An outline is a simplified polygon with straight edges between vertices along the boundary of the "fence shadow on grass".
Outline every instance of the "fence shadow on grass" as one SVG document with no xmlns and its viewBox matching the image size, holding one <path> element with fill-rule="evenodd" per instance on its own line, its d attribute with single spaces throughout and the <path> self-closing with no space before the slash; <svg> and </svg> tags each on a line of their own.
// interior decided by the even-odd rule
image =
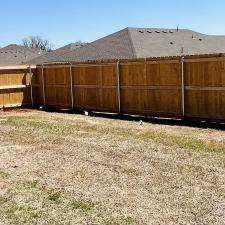
<svg viewBox="0 0 225 225">
<path fill-rule="evenodd" d="M 131 115 L 113 114 L 109 113 L 93 112 L 89 112 L 89 116 L 92 117 L 97 117 L 111 119 L 115 120 L 132 121 L 139 123 L 141 121 L 143 121 L 143 123 L 156 124 L 173 126 L 190 127 L 204 129 L 224 130 L 225 132 L 225 123 L 214 122 L 204 121 L 196 121 L 184 119 L 184 120 L 179 119 L 161 118 L 147 117 L 145 116 Z M 63 113 L 72 114 L 76 115 L 76 114 L 80 115 L 84 115 L 84 111 L 80 110 L 62 110 L 49 107 L 48 108 L 44 108 L 45 111 L 50 112 Z"/>
<path fill-rule="evenodd" d="M 218 123 L 206 121 L 194 121 L 185 119 L 185 120 L 176 119 L 164 118 L 144 117 L 140 116 L 124 115 L 111 115 L 99 113 L 94 113 L 90 115 L 93 116 L 95 116 L 112 119 L 116 119 L 128 121 L 132 121 L 139 122 L 142 120 L 144 123 L 165 125 L 174 126 L 179 126 L 192 127 L 204 129 L 210 129 L 221 130 L 225 130 L 225 124 L 223 123 Z"/>
</svg>

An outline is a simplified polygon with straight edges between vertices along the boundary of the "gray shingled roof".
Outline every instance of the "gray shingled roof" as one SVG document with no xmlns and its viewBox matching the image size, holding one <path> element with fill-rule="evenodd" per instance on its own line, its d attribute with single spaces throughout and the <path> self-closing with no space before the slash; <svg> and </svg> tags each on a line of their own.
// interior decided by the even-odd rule
<svg viewBox="0 0 225 225">
<path fill-rule="evenodd" d="M 193 31 L 185 29 L 178 30 L 166 29 L 140 29 L 130 28 L 129 30 L 130 34 L 133 44 L 135 52 L 137 58 L 148 57 L 175 56 L 179 56 L 183 54 L 188 55 L 200 54 L 204 54 L 225 53 L 225 36 L 212 36 L 203 34 Z"/>
<path fill-rule="evenodd" d="M 26 62 L 26 63 L 33 64 L 42 64 L 48 62 L 54 61 L 55 57 L 62 55 L 69 52 L 73 50 L 81 47 L 87 44 L 82 44 L 72 43 L 57 49 L 51 52 L 49 52 L 45 54 L 33 59 Z"/>
<path fill-rule="evenodd" d="M 0 48 L 0 64 L 3 65 L 17 64 L 21 64 L 27 61 L 37 57 L 47 52 L 41 52 L 39 48 L 30 48 L 19 45 L 13 44 L 11 45 L 9 45 L 3 48 Z"/>
<path fill-rule="evenodd" d="M 147 28 L 127 28 L 122 30 L 88 44 L 85 46 L 81 47 L 74 44 L 70 44 L 45 55 L 40 56 L 37 49 L 31 49 L 21 46 L 15 45 L 11 45 L 4 48 L 0 49 L 0 64 L 19 64 L 24 63 L 35 64 L 39 64 L 51 62 L 60 62 L 98 60 L 107 59 L 126 59 L 152 57 L 177 56 L 184 55 L 207 54 L 225 53 L 225 36 L 208 35 L 185 29 L 169 29 Z"/>
<path fill-rule="evenodd" d="M 54 59 L 55 62 L 60 61 L 83 61 L 92 60 L 105 59 L 126 58 L 134 58 L 135 56 L 133 49 L 133 47 L 128 29 L 125 29 L 120 31 L 100 39 L 91 43 L 86 46 L 77 49 L 67 53 L 59 56 Z"/>
<path fill-rule="evenodd" d="M 219 36 L 207 35 L 185 29 L 179 29 L 178 31 L 175 29 L 142 28 L 141 28 L 127 28 L 100 39 L 91 43 L 86 46 L 74 50 L 58 56 L 51 60 L 50 62 L 73 61 L 86 61 L 90 60 L 113 59 L 141 58 L 150 57 L 179 56 L 183 54 L 187 55 L 198 54 L 204 54 L 225 53 L 225 36 Z"/>
</svg>

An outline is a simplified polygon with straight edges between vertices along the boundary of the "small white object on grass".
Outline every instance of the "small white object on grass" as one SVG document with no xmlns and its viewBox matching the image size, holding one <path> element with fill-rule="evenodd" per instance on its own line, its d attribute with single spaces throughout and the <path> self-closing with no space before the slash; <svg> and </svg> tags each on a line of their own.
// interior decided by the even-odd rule
<svg viewBox="0 0 225 225">
<path fill-rule="evenodd" d="M 88 111 L 84 111 L 84 115 L 87 116 L 89 116 L 89 112 Z"/>
<path fill-rule="evenodd" d="M 143 121 L 141 119 L 140 121 L 140 125 L 142 126 L 143 125 Z"/>
</svg>

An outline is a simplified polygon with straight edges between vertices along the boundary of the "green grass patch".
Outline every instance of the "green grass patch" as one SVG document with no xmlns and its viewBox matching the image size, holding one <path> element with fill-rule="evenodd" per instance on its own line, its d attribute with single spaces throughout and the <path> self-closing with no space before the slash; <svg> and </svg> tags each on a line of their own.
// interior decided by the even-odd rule
<svg viewBox="0 0 225 225">
<path fill-rule="evenodd" d="M 58 202 L 59 201 L 61 197 L 61 193 L 60 192 L 56 192 L 54 193 L 49 195 L 48 199 L 51 201 L 56 202 Z"/>
<path fill-rule="evenodd" d="M 137 221 L 130 217 L 119 217 L 117 218 L 107 218 L 107 219 L 103 221 L 103 225 L 138 225 L 139 223 Z"/>
<path fill-rule="evenodd" d="M 86 201 L 79 199 L 81 200 L 77 200 L 72 203 L 72 207 L 75 209 L 79 209 L 84 211 L 88 211 L 94 208 L 94 203 L 93 203 L 90 201 Z"/>
<path fill-rule="evenodd" d="M 9 138 L 16 140 L 19 140 L 24 143 L 45 143 L 60 144 L 66 141 L 68 142 L 67 137 L 72 136 L 75 138 L 86 138 L 96 136 L 101 137 L 108 136 L 114 138 L 120 139 L 121 141 L 130 140 L 139 140 L 147 142 L 151 141 L 168 146 L 173 146 L 186 149 L 206 151 L 213 152 L 220 152 L 225 153 L 225 143 L 218 142 L 214 141 L 208 142 L 198 139 L 193 135 L 171 135 L 167 132 L 152 130 L 150 129 L 146 131 L 140 132 L 140 130 L 133 128 L 129 128 L 129 129 L 118 126 L 113 126 L 106 123 L 102 123 L 99 127 L 94 124 L 91 124 L 84 120 L 77 120 L 65 119 L 58 117 L 54 118 L 55 122 L 50 122 L 45 118 L 41 119 L 30 117 L 9 116 L 6 121 L 2 121 L 1 124 L 13 126 L 18 129 L 16 129 L 9 134 Z M 28 139 L 26 133 L 29 133 L 29 137 Z"/>
<path fill-rule="evenodd" d="M 7 198 L 0 196 L 0 205 L 1 205 L 8 201 Z"/>
<path fill-rule="evenodd" d="M 8 178 L 9 176 L 9 174 L 5 172 L 0 170 L 0 178 L 5 179 L 3 178 Z"/>
<path fill-rule="evenodd" d="M 163 132 L 159 133 L 146 132 L 138 135 L 139 138 L 146 141 L 148 140 L 152 140 L 160 144 L 162 144 L 166 146 L 175 146 L 181 148 L 202 151 L 225 153 L 225 147 L 224 143 L 219 143 L 215 141 L 207 142 L 204 141 L 196 138 L 192 136 L 181 136 L 169 135 Z"/>
</svg>

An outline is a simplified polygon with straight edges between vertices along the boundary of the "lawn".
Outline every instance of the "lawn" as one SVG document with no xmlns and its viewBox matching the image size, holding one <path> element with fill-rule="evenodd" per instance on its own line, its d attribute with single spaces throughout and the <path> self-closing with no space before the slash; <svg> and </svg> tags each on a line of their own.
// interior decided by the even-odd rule
<svg viewBox="0 0 225 225">
<path fill-rule="evenodd" d="M 144 122 L 142 127 L 138 121 L 91 117 L 73 114 L 52 113 L 36 111 L 13 111 L 0 113 L 0 225 L 35 224 L 51 225 L 74 224 L 125 225 L 190 224 L 224 224 L 225 218 L 225 133 L 222 129 L 195 127 L 197 126 L 182 126 L 178 124 Z"/>
</svg>

